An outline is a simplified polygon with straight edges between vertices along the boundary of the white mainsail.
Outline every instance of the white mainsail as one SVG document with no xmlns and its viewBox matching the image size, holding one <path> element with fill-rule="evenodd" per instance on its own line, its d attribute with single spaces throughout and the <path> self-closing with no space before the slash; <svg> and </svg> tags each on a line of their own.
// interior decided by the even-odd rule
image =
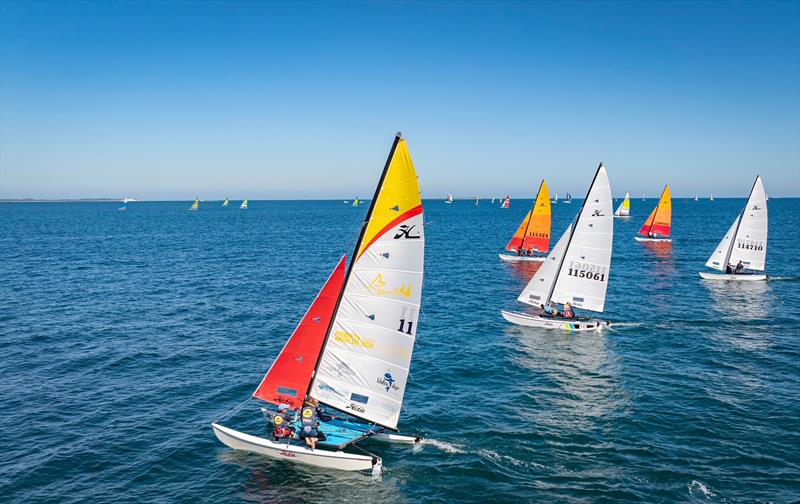
<svg viewBox="0 0 800 504">
<path fill-rule="evenodd" d="M 705 265 L 723 272 L 728 264 L 734 266 L 740 261 L 749 269 L 762 271 L 765 269 L 768 228 L 768 219 L 767 198 L 761 177 L 757 176 L 746 204 Z"/>
<path fill-rule="evenodd" d="M 373 423 L 394 429 L 398 422 L 415 340 L 420 307 L 424 257 L 424 223 L 418 181 L 405 141 L 398 136 L 364 224 L 364 230 L 357 246 L 341 297 L 328 333 L 309 394 L 323 403 Z"/>
<path fill-rule="evenodd" d="M 613 236 L 612 195 L 605 167 L 601 162 L 580 212 L 574 221 L 567 229 L 539 269 L 518 298 L 519 301 L 536 306 L 552 301 L 559 303 L 568 302 L 575 307 L 598 312 L 603 312 L 609 276 Z"/>
</svg>

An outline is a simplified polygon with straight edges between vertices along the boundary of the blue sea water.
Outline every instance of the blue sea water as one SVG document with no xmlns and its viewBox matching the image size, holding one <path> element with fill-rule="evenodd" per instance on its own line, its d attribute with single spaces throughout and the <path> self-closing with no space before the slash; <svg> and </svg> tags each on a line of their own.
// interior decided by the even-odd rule
<svg viewBox="0 0 800 504">
<path fill-rule="evenodd" d="M 251 201 L 247 211 L 204 202 L 199 212 L 187 212 L 189 202 L 132 202 L 124 213 L 113 203 L 0 204 L 0 429 L 0 501 L 5 502 L 524 502 L 792 502 L 800 498 L 800 286 L 797 251 L 800 199 L 770 200 L 769 282 L 740 285 L 704 282 L 696 275 L 744 203 L 744 199 L 674 200 L 673 244 L 651 248 L 632 239 L 656 200 L 633 200 L 631 219 L 615 221 L 614 252 L 605 317 L 618 325 L 604 332 L 570 334 L 512 326 L 502 319 L 498 310 L 515 307 L 515 299 L 534 269 L 502 263 L 497 256 L 531 203 L 516 199 L 508 211 L 488 203 L 426 201 L 427 243 L 423 307 L 401 429 L 428 438 L 421 447 L 363 443 L 384 458 L 383 479 L 304 467 L 231 450 L 217 441 L 208 425 L 249 397 L 342 253 L 350 254 L 367 206 L 354 208 L 336 201 Z M 265 433 L 257 402 L 251 400 L 222 423 L 255 434 Z M 581 205 L 555 204 L 553 235 L 557 238 Z"/>
</svg>

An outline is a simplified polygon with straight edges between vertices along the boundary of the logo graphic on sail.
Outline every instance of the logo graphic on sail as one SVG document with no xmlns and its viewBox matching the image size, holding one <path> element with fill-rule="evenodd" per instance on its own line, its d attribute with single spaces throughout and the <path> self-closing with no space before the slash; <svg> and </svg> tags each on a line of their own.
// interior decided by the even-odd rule
<svg viewBox="0 0 800 504">
<path fill-rule="evenodd" d="M 387 283 L 383 279 L 381 273 L 378 273 L 374 279 L 366 287 L 374 294 L 380 296 L 394 295 L 404 297 L 411 297 L 411 284 L 403 285 L 393 288 L 386 288 Z"/>
<path fill-rule="evenodd" d="M 383 376 L 378 378 L 376 382 L 381 385 L 384 386 L 386 391 L 393 390 L 399 390 L 399 387 L 395 384 L 395 380 L 390 372 L 386 372 Z"/>
<path fill-rule="evenodd" d="M 400 226 L 397 234 L 392 238 L 396 240 L 401 238 L 410 239 L 420 239 L 420 235 L 417 230 L 416 235 L 412 235 L 410 234 L 416 226 L 414 225 L 409 226 L 404 224 Z"/>
</svg>

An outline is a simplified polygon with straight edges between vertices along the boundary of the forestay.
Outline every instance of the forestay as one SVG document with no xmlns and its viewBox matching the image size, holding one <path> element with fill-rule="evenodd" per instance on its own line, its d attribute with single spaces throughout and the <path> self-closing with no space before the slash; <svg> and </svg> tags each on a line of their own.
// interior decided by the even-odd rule
<svg viewBox="0 0 800 504">
<path fill-rule="evenodd" d="M 705 265 L 723 272 L 728 264 L 735 266 L 740 260 L 748 269 L 763 271 L 765 267 L 768 229 L 768 217 L 767 198 L 761 177 L 757 176 L 747 202 L 745 206 L 708 260 Z"/>
<path fill-rule="evenodd" d="M 605 167 L 602 163 L 598 169 L 577 218 L 568 227 L 552 251 L 518 298 L 519 301 L 536 306 L 552 301 L 559 303 L 568 302 L 578 308 L 599 312 L 603 311 L 609 276 L 613 236 L 612 197 Z"/>
<path fill-rule="evenodd" d="M 328 405 L 384 427 L 396 428 L 402 404 L 417 329 L 423 277 L 424 245 L 423 215 L 417 176 L 405 141 L 397 136 L 372 203 L 345 282 L 345 286 L 331 324 L 310 390 L 309 395 Z"/>
</svg>

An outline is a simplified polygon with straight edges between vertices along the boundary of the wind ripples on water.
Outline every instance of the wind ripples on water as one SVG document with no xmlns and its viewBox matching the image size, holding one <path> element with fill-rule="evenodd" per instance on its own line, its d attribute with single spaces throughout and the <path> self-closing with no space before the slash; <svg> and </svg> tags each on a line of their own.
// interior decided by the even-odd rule
<svg viewBox="0 0 800 504">
<path fill-rule="evenodd" d="M 632 239 L 655 200 L 633 202 L 632 218 L 615 221 L 614 255 L 605 317 L 614 324 L 602 332 L 570 334 L 510 326 L 498 311 L 516 307 L 515 298 L 538 266 L 501 263 L 496 255 L 520 222 L 531 201 L 513 201 L 509 211 L 483 201 L 479 207 L 457 200 L 452 206 L 426 200 L 426 264 L 423 309 L 400 428 L 426 437 L 418 447 L 366 441 L 363 447 L 382 456 L 386 473 L 379 479 L 288 464 L 228 449 L 217 441 L 208 425 L 248 398 L 342 253 L 350 253 L 366 208 L 332 202 L 252 202 L 246 211 L 203 202 L 199 212 L 186 212 L 189 203 L 130 203 L 128 212 L 117 212 L 115 204 L 0 204 L 0 360 L 3 454 L 0 464 L 0 501 L 15 502 L 261 502 L 268 501 L 339 502 L 559 501 L 564 502 L 790 502 L 800 497 L 800 341 L 800 291 L 795 270 L 800 200 L 771 200 L 768 269 L 777 282 L 732 284 L 702 281 L 697 274 L 745 200 L 674 201 L 674 242 L 666 247 L 639 243 Z M 252 434 L 265 433 L 265 421 L 252 400 L 223 418 L 223 423 Z M 580 206 L 577 199 L 572 205 L 554 205 L 553 235 L 557 238 Z"/>
</svg>

